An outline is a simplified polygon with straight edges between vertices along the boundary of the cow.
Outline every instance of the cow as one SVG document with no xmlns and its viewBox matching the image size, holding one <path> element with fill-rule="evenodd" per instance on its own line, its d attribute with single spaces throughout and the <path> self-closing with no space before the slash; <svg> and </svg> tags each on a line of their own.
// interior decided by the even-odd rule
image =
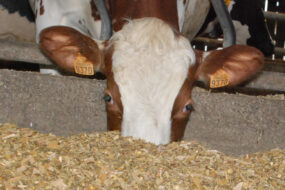
<svg viewBox="0 0 285 190">
<path fill-rule="evenodd" d="M 0 39 L 3 39 L 23 41 L 34 42 L 35 38 L 35 31 L 34 16 L 29 4 L 28 0 L 20 0 L 22 1 L 14 0 L 0 0 L 0 21 L 1 25 L 0 32 Z"/>
<path fill-rule="evenodd" d="M 245 45 L 246 44 L 257 48 L 262 51 L 265 56 L 269 56 L 273 54 L 274 50 L 274 46 L 266 23 L 266 19 L 264 17 L 261 5 L 260 0 L 227 0 L 228 10 L 230 13 L 236 32 L 236 40 L 237 44 L 241 44 Z M 211 5 L 209 12 L 203 25 L 198 33 L 198 36 L 207 34 L 211 37 L 214 38 L 221 37 L 222 33 L 220 26 L 216 17 L 216 13 Z"/>
<path fill-rule="evenodd" d="M 183 14 L 179 13 L 179 3 L 188 3 L 178 0 L 154 0 L 139 0 L 135 1 L 129 0 L 110 0 L 108 6 L 115 32 L 109 40 L 99 40 L 93 36 L 90 29 L 89 20 L 94 18 L 88 18 L 84 15 L 90 15 L 90 10 L 85 9 L 85 5 L 91 5 L 89 0 L 80 1 L 81 5 L 64 13 L 60 18 L 55 15 L 55 24 L 48 23 L 49 26 L 38 32 L 38 41 L 43 52 L 61 68 L 71 73 L 86 75 L 93 75 L 99 71 L 106 76 L 107 86 L 104 92 L 104 99 L 106 103 L 107 121 L 108 130 L 120 130 L 123 136 L 132 136 L 159 145 L 181 140 L 187 123 L 194 104 L 191 98 L 191 92 L 195 81 L 201 81 L 213 88 L 237 85 L 247 80 L 258 72 L 264 64 L 264 55 L 257 49 L 249 46 L 235 45 L 225 49 L 206 52 L 193 49 L 188 39 L 181 33 L 182 25 L 192 20 L 181 22 Z M 50 0 L 38 0 L 36 8 L 37 12 L 36 19 L 47 16 L 53 21 L 52 13 L 58 7 L 49 6 Z M 72 5 L 69 0 L 67 4 L 59 8 L 66 8 Z M 70 15 L 74 20 L 70 21 L 66 20 Z M 82 22 L 85 26 L 79 26 Z"/>
</svg>

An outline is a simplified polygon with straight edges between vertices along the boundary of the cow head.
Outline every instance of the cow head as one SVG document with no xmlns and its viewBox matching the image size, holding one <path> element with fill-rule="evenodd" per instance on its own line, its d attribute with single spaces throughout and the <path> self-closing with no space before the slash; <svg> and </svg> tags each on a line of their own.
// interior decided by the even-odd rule
<svg viewBox="0 0 285 190">
<path fill-rule="evenodd" d="M 94 40 L 69 27 L 59 26 L 51 27 L 43 30 L 40 36 L 40 43 L 44 52 L 62 68 L 71 72 L 84 72 L 80 65 L 85 65 L 87 75 L 98 71 L 103 72 L 107 78 L 107 88 L 105 92 L 105 96 L 108 124 L 109 130 L 121 130 L 123 136 L 133 136 L 157 144 L 164 144 L 182 139 L 185 127 L 192 109 L 193 103 L 191 93 L 193 82 L 197 80 L 203 81 L 207 84 L 213 83 L 215 87 L 226 85 L 235 85 L 247 79 L 261 68 L 263 64 L 263 54 L 255 48 L 244 46 L 235 46 L 221 50 L 206 52 L 194 51 L 186 38 L 172 29 L 168 24 L 161 20 L 154 18 L 145 18 L 131 21 L 127 24 L 108 41 L 100 42 Z"/>
</svg>

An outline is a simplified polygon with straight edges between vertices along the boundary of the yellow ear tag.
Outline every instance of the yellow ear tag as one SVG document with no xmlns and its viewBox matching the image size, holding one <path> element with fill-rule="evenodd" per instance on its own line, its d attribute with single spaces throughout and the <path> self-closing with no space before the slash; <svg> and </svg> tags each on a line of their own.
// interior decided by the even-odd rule
<svg viewBox="0 0 285 190">
<path fill-rule="evenodd" d="M 227 86 L 230 82 L 230 76 L 225 70 L 221 69 L 220 69 L 215 72 L 215 73 L 210 76 L 210 88 L 217 88 Z"/>
<path fill-rule="evenodd" d="M 89 62 L 87 58 L 79 53 L 78 54 L 74 62 L 74 67 L 75 71 L 77 74 L 86 75 L 94 75 L 94 70 L 93 65 L 90 61 Z"/>
<path fill-rule="evenodd" d="M 224 0 L 226 5 L 229 6 L 231 0 Z"/>
</svg>

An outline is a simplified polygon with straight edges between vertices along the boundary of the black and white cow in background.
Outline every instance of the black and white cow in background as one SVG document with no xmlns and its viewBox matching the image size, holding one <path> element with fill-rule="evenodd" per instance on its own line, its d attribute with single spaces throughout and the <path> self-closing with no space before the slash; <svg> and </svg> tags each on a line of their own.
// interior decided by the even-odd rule
<svg viewBox="0 0 285 190">
<path fill-rule="evenodd" d="M 273 43 L 267 27 L 266 21 L 263 14 L 261 4 L 259 0 L 230 0 L 232 1 L 227 1 L 228 9 L 232 18 L 233 22 L 236 32 L 236 40 L 237 44 L 245 44 L 256 47 L 263 52 L 265 56 L 269 56 L 273 53 L 274 49 Z M 217 21 L 215 12 L 212 6 L 211 7 L 204 24 L 197 35 L 201 35 L 208 34 L 209 36 L 214 38 L 222 36 L 222 31 Z"/>
<path fill-rule="evenodd" d="M 31 8 L 28 0 L 0 0 L 0 4 L 7 9 L 9 13 L 13 13 L 18 12 L 20 16 L 23 16 L 27 18 L 30 22 L 34 22 L 35 20 L 35 18 Z"/>
<path fill-rule="evenodd" d="M 31 7 L 30 9 L 29 1 L 27 0 L 0 0 L 0 25 L 1 23 L 0 32 L 0 39 L 16 40 L 21 41 L 28 41 L 33 42 L 35 39 L 35 25 L 34 21 L 35 19 Z"/>
</svg>

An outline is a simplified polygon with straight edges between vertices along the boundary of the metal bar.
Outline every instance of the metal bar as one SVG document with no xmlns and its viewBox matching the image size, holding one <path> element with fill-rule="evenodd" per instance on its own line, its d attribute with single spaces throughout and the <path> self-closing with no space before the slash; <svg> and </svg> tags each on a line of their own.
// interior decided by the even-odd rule
<svg viewBox="0 0 285 190">
<path fill-rule="evenodd" d="M 285 63 L 282 59 L 278 59 L 272 60 L 271 58 L 267 58 L 266 56 L 265 60 L 265 64 L 266 63 L 274 65 L 278 65 L 283 64 L 285 67 Z"/>
<path fill-rule="evenodd" d="M 201 37 L 197 37 L 193 39 L 192 42 L 206 43 L 209 44 L 217 45 L 222 46 L 223 42 L 223 40 L 211 39 L 212 38 Z"/>
<path fill-rule="evenodd" d="M 263 11 L 265 19 L 266 18 L 267 19 L 279 21 L 285 21 L 285 14 L 283 13 L 279 13 L 267 11 L 265 11 L 267 12 Z"/>
<path fill-rule="evenodd" d="M 231 46 L 236 43 L 236 34 L 234 26 L 230 15 L 225 4 L 224 0 L 211 0 L 211 1 L 219 22 L 223 31 L 224 39 L 223 47 L 227 47 Z"/>
<path fill-rule="evenodd" d="M 93 1 L 95 4 L 100 16 L 102 20 L 101 32 L 100 36 L 100 40 L 107 40 L 111 37 L 112 33 L 112 26 L 110 17 L 106 8 L 105 1 L 103 0 L 93 0 Z"/>
<path fill-rule="evenodd" d="M 191 41 L 193 42 L 204 43 L 216 45 L 222 46 L 223 42 L 223 40 L 212 39 L 203 37 L 197 37 Z M 276 47 L 275 46 L 274 51 L 275 54 L 285 56 L 285 50 L 284 48 Z"/>
<path fill-rule="evenodd" d="M 284 56 L 285 54 L 285 49 L 284 48 L 276 47 L 275 46 L 274 51 L 275 54 Z"/>
</svg>

